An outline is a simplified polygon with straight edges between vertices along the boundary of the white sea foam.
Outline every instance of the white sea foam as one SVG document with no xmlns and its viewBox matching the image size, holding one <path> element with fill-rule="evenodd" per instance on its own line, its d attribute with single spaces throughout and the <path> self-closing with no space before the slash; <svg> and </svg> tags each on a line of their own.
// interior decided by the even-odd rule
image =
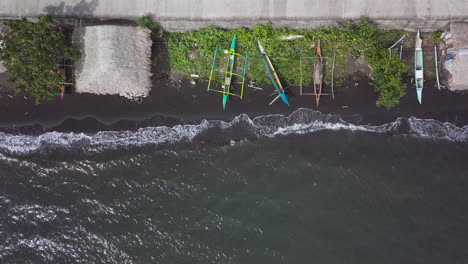
<svg viewBox="0 0 468 264">
<path fill-rule="evenodd" d="M 436 120 L 411 118 L 399 118 L 394 122 L 378 126 L 356 125 L 343 121 L 339 116 L 325 114 L 308 109 L 298 109 L 289 116 L 277 115 L 262 116 L 251 119 L 245 114 L 240 115 L 229 122 L 214 120 L 203 120 L 199 125 L 177 125 L 173 127 L 162 126 L 141 128 L 136 131 L 103 131 L 93 134 L 49 132 L 37 136 L 23 135 L 13 135 L 0 132 L 0 158 L 20 156 L 29 156 L 41 153 L 53 153 L 58 150 L 67 151 L 78 151 L 86 153 L 100 153 L 100 151 L 139 146 L 167 144 L 191 141 L 211 128 L 217 128 L 222 132 L 235 128 L 239 128 L 255 137 L 273 137 L 281 135 L 304 134 L 324 130 L 343 130 L 398 134 L 406 134 L 437 139 L 445 139 L 453 141 L 468 141 L 468 126 L 458 127 L 450 123 L 444 123 Z"/>
</svg>

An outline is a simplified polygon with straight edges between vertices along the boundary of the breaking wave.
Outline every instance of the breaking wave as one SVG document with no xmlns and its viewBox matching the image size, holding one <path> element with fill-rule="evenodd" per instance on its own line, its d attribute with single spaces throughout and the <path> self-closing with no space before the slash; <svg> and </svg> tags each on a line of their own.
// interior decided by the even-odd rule
<svg viewBox="0 0 468 264">
<path fill-rule="evenodd" d="M 468 126 L 458 127 L 452 124 L 429 119 L 407 118 L 399 118 L 394 122 L 378 126 L 362 125 L 356 125 L 342 120 L 340 116 L 327 114 L 308 109 L 298 109 L 289 116 L 279 115 L 261 116 L 251 119 L 245 114 L 239 115 L 229 122 L 214 120 L 203 120 L 200 124 L 192 125 L 178 125 L 171 127 L 164 126 L 140 128 L 136 131 L 103 131 L 95 133 L 75 133 L 47 132 L 38 136 L 24 135 L 16 135 L 0 132 L 0 156 L 19 157 L 29 157 L 41 154 L 49 155 L 56 153 L 94 154 L 109 150 L 121 149 L 126 150 L 135 147 L 161 145 L 177 143 L 223 143 L 247 139 L 253 139 L 273 137 L 282 135 L 303 134 L 326 130 L 345 130 L 381 133 L 388 133 L 392 135 L 411 135 L 428 138 L 449 140 L 459 142 L 468 142 Z"/>
</svg>

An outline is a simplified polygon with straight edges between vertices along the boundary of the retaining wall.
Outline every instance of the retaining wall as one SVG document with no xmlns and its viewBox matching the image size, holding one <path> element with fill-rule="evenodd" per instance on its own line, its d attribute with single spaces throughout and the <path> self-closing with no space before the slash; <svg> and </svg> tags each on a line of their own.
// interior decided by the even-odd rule
<svg viewBox="0 0 468 264">
<path fill-rule="evenodd" d="M 299 0 L 237 0 L 233 1 L 215 0 L 69 0 L 65 1 L 55 0 L 0 0 L 0 16 L 12 17 L 33 17 L 45 14 L 52 14 L 57 16 L 132 19 L 144 15 L 150 15 L 168 31 L 181 31 L 192 30 L 212 25 L 229 28 L 244 27 L 249 27 L 262 22 L 271 22 L 275 25 L 293 27 L 293 28 L 337 24 L 345 20 L 366 17 L 375 22 L 383 28 L 404 28 L 410 30 L 421 29 L 425 32 L 444 28 L 452 21 L 468 21 L 468 0 Z"/>
</svg>

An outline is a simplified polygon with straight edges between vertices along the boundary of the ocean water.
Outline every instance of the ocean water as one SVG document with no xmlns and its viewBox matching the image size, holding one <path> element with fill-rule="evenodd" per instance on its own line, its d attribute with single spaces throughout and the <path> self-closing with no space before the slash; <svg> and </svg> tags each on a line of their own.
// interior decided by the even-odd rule
<svg viewBox="0 0 468 264">
<path fill-rule="evenodd" d="M 383 126 L 358 126 L 344 122 L 341 118 L 301 108 L 288 117 L 276 115 L 251 119 L 243 114 L 230 122 L 204 121 L 197 125 L 162 126 L 142 128 L 137 131 L 109 131 L 87 134 L 50 132 L 35 136 L 0 133 L 0 263 L 360 263 L 466 263 L 468 256 L 468 127 L 459 127 L 439 121 L 401 118 Z"/>
</svg>

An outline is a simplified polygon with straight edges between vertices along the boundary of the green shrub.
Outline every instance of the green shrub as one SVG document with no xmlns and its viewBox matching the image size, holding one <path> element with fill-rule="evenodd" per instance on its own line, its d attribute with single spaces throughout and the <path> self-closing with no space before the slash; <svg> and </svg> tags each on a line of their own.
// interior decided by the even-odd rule
<svg viewBox="0 0 468 264">
<path fill-rule="evenodd" d="M 438 31 L 434 33 L 433 36 L 434 41 L 436 41 L 436 42 L 440 41 L 442 36 L 442 32 L 440 31 Z"/>
<path fill-rule="evenodd" d="M 143 16 L 139 18 L 134 21 L 140 26 L 149 29 L 151 32 L 151 39 L 154 41 L 161 37 L 163 34 L 163 30 L 159 28 L 159 30 L 156 22 L 152 21 L 151 17 L 147 16 Z"/>
<path fill-rule="evenodd" d="M 400 99 L 404 94 L 405 87 L 400 76 L 407 70 L 405 64 L 397 57 L 388 58 L 387 48 L 400 38 L 405 31 L 399 30 L 383 31 L 372 26 L 363 18 L 356 22 L 347 21 L 342 27 L 323 27 L 316 29 L 299 29 L 275 28 L 270 24 L 263 25 L 259 24 L 252 29 L 244 29 L 226 30 L 212 27 L 189 33 L 169 33 L 168 38 L 168 49 L 170 66 L 172 70 L 186 74 L 197 74 L 204 78 L 209 78 L 210 68 L 216 46 L 222 49 L 228 49 L 233 36 L 237 36 L 236 52 L 249 55 L 249 61 L 247 71 L 247 76 L 259 84 L 269 82 L 257 45 L 257 39 L 261 42 L 267 52 L 279 75 L 287 84 L 296 86 L 300 84 L 301 78 L 305 85 L 309 84 L 312 80 L 313 59 L 302 60 L 303 70 L 301 74 L 300 57 L 315 57 L 315 47 L 317 40 L 321 39 L 322 56 L 327 57 L 336 56 L 335 67 L 343 69 L 350 55 L 355 56 L 363 56 L 373 69 L 372 76 L 375 89 L 380 95 L 376 105 L 391 108 L 397 105 Z M 324 82 L 331 85 L 331 60 L 325 60 Z M 344 71 L 336 71 L 334 77 L 335 85 L 339 85 L 345 79 Z M 279 36 L 301 35 L 305 37 L 289 40 L 280 40 Z M 338 72 L 342 72 L 341 76 Z"/>
<path fill-rule="evenodd" d="M 406 92 L 406 85 L 402 82 L 401 73 L 407 70 L 406 64 L 395 54 L 388 58 L 388 52 L 381 51 L 370 56 L 369 60 L 373 68 L 373 81 L 374 89 L 379 93 L 379 97 L 376 103 L 380 106 L 390 109 L 398 105 L 400 98 L 404 96 Z"/>
<path fill-rule="evenodd" d="M 152 31 L 156 30 L 157 27 L 156 23 L 152 21 L 151 17 L 147 16 L 144 16 L 137 18 L 135 21 L 139 26 L 147 28 L 151 30 Z"/>
<path fill-rule="evenodd" d="M 73 61 L 78 58 L 79 54 L 76 48 L 68 45 L 63 34 L 59 33 L 51 24 L 52 20 L 49 16 L 39 17 L 38 23 L 33 23 L 26 20 L 26 19 L 6 21 L 5 24 L 8 30 L 6 35 L 1 38 L 4 42 L 4 46 L 0 51 L 0 59 L 8 72 L 9 80 L 16 85 L 16 92 L 26 91 L 35 97 L 36 103 L 48 100 L 60 94 L 61 83 L 65 82 L 65 75 L 58 72 L 59 66 L 65 60 Z"/>
</svg>

